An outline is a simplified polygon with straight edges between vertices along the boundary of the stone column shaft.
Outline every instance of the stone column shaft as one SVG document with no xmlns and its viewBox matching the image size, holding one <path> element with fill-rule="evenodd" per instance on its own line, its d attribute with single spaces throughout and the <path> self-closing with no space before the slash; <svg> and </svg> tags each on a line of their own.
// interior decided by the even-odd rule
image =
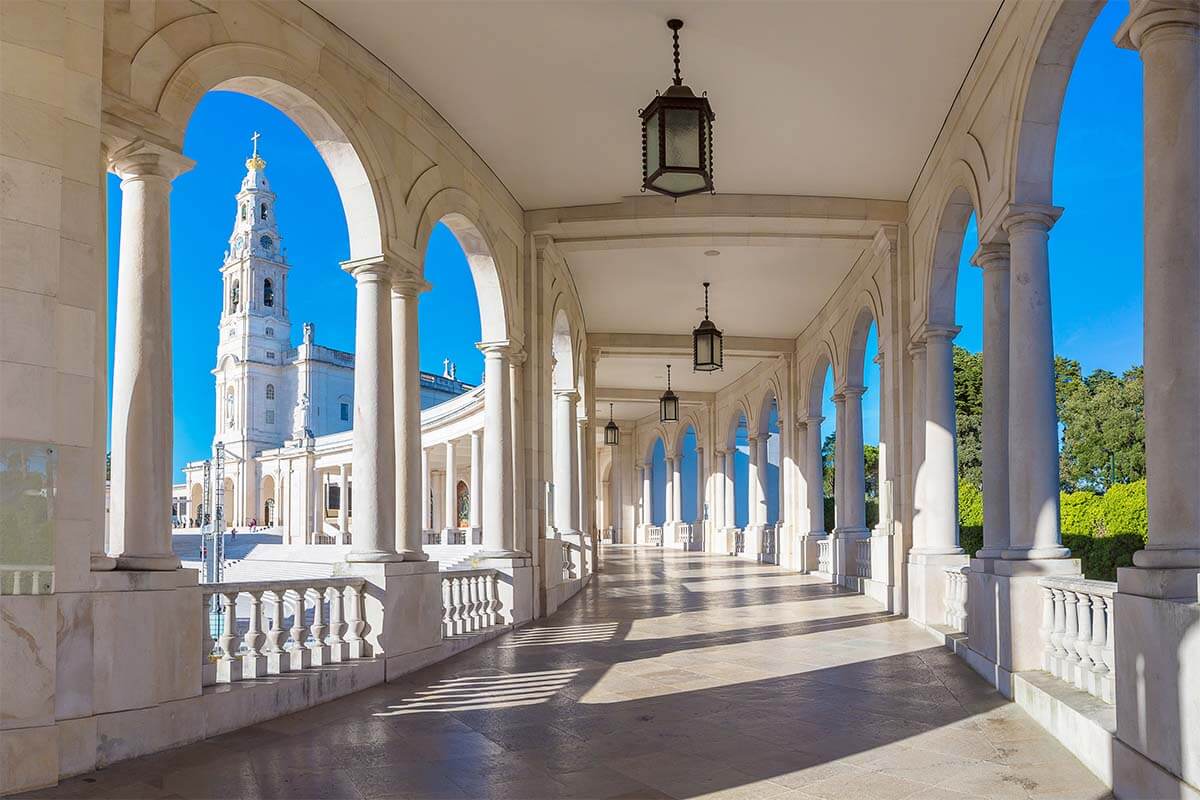
<svg viewBox="0 0 1200 800">
<path fill-rule="evenodd" d="M 419 341 L 418 311 L 420 294 L 429 288 L 428 284 L 410 271 L 397 270 L 393 276 L 391 292 L 392 338 L 392 367 L 394 386 L 393 410 L 395 435 L 395 547 L 405 561 L 425 561 L 428 557 L 423 550 L 423 531 L 428 518 L 428 469 L 421 443 Z"/>
<path fill-rule="evenodd" d="M 645 462 L 642 467 L 642 520 L 644 525 L 652 525 L 652 464 L 649 462 Z"/>
<path fill-rule="evenodd" d="M 1058 436 L 1049 276 L 1048 230 L 1061 212 L 1059 208 L 1014 208 L 1002 225 L 1009 235 L 1010 269 L 1009 412 L 1012 423 L 1009 427 L 1009 547 L 1002 553 L 1005 559 L 1066 558 L 1070 554 L 1060 541 Z"/>
<path fill-rule="evenodd" d="M 115 322 L 112 394 L 112 432 L 110 545 L 117 558 L 116 568 L 130 570 L 172 570 L 181 566 L 171 547 L 171 501 L 173 433 L 170 259 L 170 195 L 172 179 L 191 168 L 193 162 L 176 152 L 138 142 L 115 153 L 109 167 L 121 178 L 122 202 L 117 309 Z"/>
<path fill-rule="evenodd" d="M 704 518 L 704 509 L 706 502 L 706 473 L 704 461 L 704 449 L 699 447 L 696 450 L 696 462 L 697 466 L 696 471 L 697 476 L 696 499 L 696 504 L 694 520 L 696 525 L 702 525 Z"/>
<path fill-rule="evenodd" d="M 1119 44 L 1139 50 L 1143 65 L 1144 195 L 1145 432 L 1149 530 L 1147 547 L 1133 556 L 1135 566 L 1149 568 L 1200 568 L 1200 239 L 1200 15 L 1194 2 L 1139 3 L 1123 27 Z"/>
<path fill-rule="evenodd" d="M 1009 545 L 1009 356 L 1010 278 L 1008 245 L 1004 243 L 982 245 L 972 260 L 984 273 L 984 342 L 983 471 L 984 517 L 983 548 L 976 554 L 982 558 L 998 558 Z"/>
<path fill-rule="evenodd" d="M 519 555 L 513 550 L 513 453 L 509 365 L 510 345 L 505 341 L 481 343 L 478 348 L 484 353 L 484 427 L 483 526 L 483 544 L 489 553 L 507 556 Z"/>
<path fill-rule="evenodd" d="M 472 431 L 470 435 L 471 447 L 470 487 L 469 524 L 472 529 L 478 528 L 480 524 L 481 486 L 482 452 L 482 437 L 479 431 Z"/>
<path fill-rule="evenodd" d="M 554 391 L 553 424 L 554 516 L 555 528 L 559 534 L 576 532 L 579 504 L 577 493 L 578 485 L 577 402 L 579 394 L 573 389 Z"/>
<path fill-rule="evenodd" d="M 808 522 L 810 534 L 820 534 L 825 533 L 823 475 L 823 466 L 821 431 L 822 417 L 812 416 L 807 419 L 804 442 L 805 452 L 805 475 L 808 511 L 809 515 Z"/>
<path fill-rule="evenodd" d="M 762 477 L 760 473 L 760 442 L 758 436 L 749 436 L 748 441 L 748 503 L 747 526 L 762 524 L 761 515 L 761 507 L 763 494 Z"/>
<path fill-rule="evenodd" d="M 845 510 L 841 516 L 840 527 L 853 530 L 866 530 L 865 505 L 865 468 L 863 438 L 862 397 L 866 388 L 847 386 L 840 391 L 844 398 L 843 405 L 844 431 L 839 429 L 839 437 L 842 441 L 842 463 L 837 466 L 836 474 L 845 487 L 841 496 L 845 503 Z"/>
<path fill-rule="evenodd" d="M 924 433 L 924 463 L 922 481 L 923 505 L 921 512 L 923 523 L 922 544 L 913 551 L 929 555 L 959 554 L 963 552 L 958 545 L 956 431 L 953 362 L 953 339 L 959 329 L 955 327 L 930 327 L 925 330 L 925 362 L 926 383 Z"/>
<path fill-rule="evenodd" d="M 444 446 L 446 462 L 446 469 L 444 477 L 444 494 L 443 498 L 444 518 L 444 528 L 448 531 L 457 527 L 457 506 L 456 502 L 457 484 L 455 473 L 456 450 L 454 441 L 450 440 L 446 442 Z"/>
<path fill-rule="evenodd" d="M 339 467 L 340 490 L 339 501 L 339 531 L 344 535 L 348 529 L 348 511 L 349 499 L 348 464 L 342 463 Z"/>
<path fill-rule="evenodd" d="M 356 284 L 356 326 L 355 331 L 356 365 L 354 377 L 353 469 L 360 495 L 348 561 L 377 562 L 402 560 L 395 550 L 395 450 L 392 369 L 392 336 L 390 306 L 391 270 L 382 259 L 375 258 L 343 263 L 343 268 L 354 276 Z"/>
<path fill-rule="evenodd" d="M 725 452 L 723 489 L 724 495 L 724 523 L 725 527 L 731 528 L 736 526 L 736 516 L 735 471 L 736 447 Z"/>
</svg>

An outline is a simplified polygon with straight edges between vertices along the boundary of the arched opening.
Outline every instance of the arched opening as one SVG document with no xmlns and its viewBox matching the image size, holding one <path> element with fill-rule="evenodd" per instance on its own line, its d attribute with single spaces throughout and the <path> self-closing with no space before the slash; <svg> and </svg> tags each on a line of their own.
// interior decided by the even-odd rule
<svg viewBox="0 0 1200 800">
<path fill-rule="evenodd" d="M 749 432 L 747 419 L 745 413 L 739 412 L 733 422 L 731 434 L 731 452 L 733 456 L 733 504 L 732 527 L 744 529 L 749 519 Z"/>
<path fill-rule="evenodd" d="M 667 487 L 668 479 L 665 443 L 661 437 L 656 437 L 651 448 L 648 462 L 651 470 L 651 492 L 649 500 L 650 514 L 649 523 L 654 526 L 661 526 L 667 521 Z"/>
<path fill-rule="evenodd" d="M 553 525 L 560 535 L 578 533 L 580 526 L 580 510 L 579 451 L 582 444 L 578 439 L 578 411 L 579 391 L 574 342 L 571 325 L 564 310 L 560 309 L 554 315 L 551 332 L 551 398 L 550 403 L 552 480 L 554 491 Z"/>
<path fill-rule="evenodd" d="M 258 519 L 256 520 L 257 526 L 272 527 L 277 525 L 275 501 L 275 478 L 270 474 L 265 474 L 260 487 L 260 495 L 262 499 Z"/>
<path fill-rule="evenodd" d="M 879 422 L 882 399 L 879 378 L 877 323 L 873 311 L 865 307 L 859 311 L 852 327 L 847 367 L 847 389 L 862 388 L 859 394 L 848 390 L 845 401 L 849 409 L 854 402 L 858 404 L 857 413 L 852 415 L 861 429 L 855 432 L 855 438 L 861 438 L 862 454 L 847 453 L 847 458 L 862 458 L 862 497 L 846 497 L 846 503 L 861 503 L 856 519 L 861 520 L 869 530 L 874 528 L 880 520 L 880 459 L 883 446 L 880 440 Z"/>
<path fill-rule="evenodd" d="M 699 483 L 701 473 L 698 454 L 698 437 L 694 426 L 688 423 L 679 441 L 680 475 L 681 521 L 688 522 L 698 526 L 702 523 L 704 512 L 704 492 L 703 485 Z"/>
<path fill-rule="evenodd" d="M 833 376 L 832 367 L 826 359 L 823 366 L 814 377 L 814 402 L 818 411 L 816 415 L 822 419 L 819 425 L 820 456 L 821 472 L 820 477 L 821 495 L 822 531 L 833 532 L 838 524 L 837 503 L 836 459 L 837 445 L 837 410 L 833 400 Z"/>
<path fill-rule="evenodd" d="M 189 510 L 190 520 L 189 527 L 198 527 L 203 524 L 203 516 L 207 511 L 204 507 L 204 486 L 200 483 L 192 483 L 189 492 Z"/>
<path fill-rule="evenodd" d="M 456 485 L 456 499 L 457 519 L 456 526 L 459 528 L 466 528 L 470 527 L 471 510 L 471 500 L 469 488 L 466 482 L 459 480 Z"/>
</svg>

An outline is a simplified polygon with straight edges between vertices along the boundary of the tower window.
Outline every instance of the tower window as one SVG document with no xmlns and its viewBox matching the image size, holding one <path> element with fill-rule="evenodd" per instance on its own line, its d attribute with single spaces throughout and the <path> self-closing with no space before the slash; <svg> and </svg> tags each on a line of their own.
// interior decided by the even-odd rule
<svg viewBox="0 0 1200 800">
<path fill-rule="evenodd" d="M 264 306 L 269 307 L 273 307 L 274 303 L 274 291 L 272 282 L 270 278 L 264 279 L 263 290 L 263 298 Z"/>
<path fill-rule="evenodd" d="M 275 400 L 275 388 L 273 384 L 268 384 L 265 391 L 266 399 L 269 400 Z"/>
<path fill-rule="evenodd" d="M 265 335 L 268 336 L 274 336 L 274 332 L 273 328 L 268 326 L 265 330 Z"/>
<path fill-rule="evenodd" d="M 346 402 L 342 402 L 340 405 L 340 421 L 350 421 L 350 404 Z"/>
<path fill-rule="evenodd" d="M 241 208 L 241 213 L 240 215 L 242 220 L 246 220 L 248 216 L 249 210 L 249 203 L 244 203 Z"/>
<path fill-rule="evenodd" d="M 267 220 L 267 205 L 265 202 L 261 204 L 260 211 L 260 216 L 261 220 Z"/>
<path fill-rule="evenodd" d="M 265 421 L 267 425 L 275 425 L 275 409 L 267 409 L 265 413 Z"/>
<path fill-rule="evenodd" d="M 276 356 L 276 355 L 275 351 L 266 351 L 266 356 L 268 360 L 274 360 Z"/>
<path fill-rule="evenodd" d="M 236 313 L 238 310 L 240 302 L 240 282 L 236 280 L 232 283 L 231 292 L 231 312 Z"/>
</svg>

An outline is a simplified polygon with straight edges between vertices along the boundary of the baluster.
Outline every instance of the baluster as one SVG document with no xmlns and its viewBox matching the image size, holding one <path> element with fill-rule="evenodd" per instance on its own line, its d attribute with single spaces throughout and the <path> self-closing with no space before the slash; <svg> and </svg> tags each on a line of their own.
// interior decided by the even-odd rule
<svg viewBox="0 0 1200 800">
<path fill-rule="evenodd" d="M 1078 629 L 1075 647 L 1079 660 L 1075 681 L 1076 687 L 1087 691 L 1092 674 L 1093 663 L 1089 651 L 1092 637 L 1091 626 L 1091 604 L 1093 597 L 1085 592 L 1078 592 Z"/>
<path fill-rule="evenodd" d="M 452 605 L 450 579 L 443 574 L 440 581 L 442 594 L 442 618 L 443 636 L 448 637 L 453 635 L 452 624 Z"/>
<path fill-rule="evenodd" d="M 1065 600 L 1063 590 L 1055 588 L 1053 592 L 1054 596 L 1054 626 L 1052 634 L 1052 640 L 1055 650 L 1054 668 L 1051 673 L 1057 677 L 1062 677 L 1066 650 L 1063 644 L 1063 638 L 1066 630 L 1065 615 Z"/>
<path fill-rule="evenodd" d="M 475 600 L 475 613 L 476 631 L 485 629 L 490 626 L 487 617 L 487 609 L 488 603 L 486 598 L 485 583 L 485 576 L 482 572 L 474 576 L 473 581 L 474 586 L 473 589 Z"/>
<path fill-rule="evenodd" d="M 349 659 L 349 646 L 345 639 L 346 626 L 343 589 L 339 586 L 332 586 L 330 600 L 330 632 L 328 640 L 331 652 L 331 662 L 343 662 Z"/>
<path fill-rule="evenodd" d="M 223 619 L 219 643 L 222 653 L 216 665 L 216 683 L 231 683 L 243 679 L 242 659 L 237 656 L 237 634 L 236 603 L 238 592 L 230 591 L 219 594 Z"/>
<path fill-rule="evenodd" d="M 1104 643 L 1102 652 L 1103 662 L 1107 670 L 1104 676 L 1103 685 L 1104 689 L 1102 699 L 1110 703 L 1115 702 L 1115 684 L 1117 677 L 1115 672 L 1114 631 L 1114 609 L 1112 597 L 1106 596 L 1103 598 L 1105 619 L 1104 628 Z"/>
<path fill-rule="evenodd" d="M 459 576 L 452 577 L 452 590 L 453 626 L 454 635 L 460 635 L 465 633 L 465 615 L 462 580 Z"/>
<path fill-rule="evenodd" d="M 270 608 L 270 622 L 266 637 L 266 644 L 265 648 L 268 674 L 276 675 L 285 673 L 290 670 L 290 663 L 287 652 L 283 648 L 286 632 L 283 626 L 283 590 L 276 590 L 269 593 L 272 597 Z"/>
<path fill-rule="evenodd" d="M 291 640 L 291 645 L 289 649 L 290 667 L 293 671 L 309 668 L 310 660 L 310 651 L 306 645 L 308 636 L 308 627 L 305 620 L 307 588 L 301 588 L 293 591 L 295 598 L 293 609 L 293 623 L 290 630 Z"/>
<path fill-rule="evenodd" d="M 250 598 L 250 611 L 248 628 L 243 638 L 243 643 L 246 651 L 242 658 L 242 678 L 259 678 L 267 676 L 267 658 L 263 653 L 261 648 L 265 638 L 262 629 L 262 602 L 263 590 L 246 592 Z"/>
<path fill-rule="evenodd" d="M 468 575 L 463 577 L 463 595 L 464 625 L 467 633 L 473 633 L 476 629 L 475 605 L 474 588 L 474 575 Z"/>
<path fill-rule="evenodd" d="M 1042 614 L 1042 623 L 1039 632 L 1043 646 L 1042 664 L 1045 671 L 1053 673 L 1056 659 L 1056 651 L 1052 639 L 1055 615 L 1053 590 L 1049 587 L 1042 586 L 1043 605 Z"/>
<path fill-rule="evenodd" d="M 1075 677 L 1078 667 L 1079 657 L 1075 647 L 1078 636 L 1077 594 L 1073 589 L 1064 590 L 1064 611 L 1065 629 L 1062 641 L 1065 652 L 1064 664 L 1062 677 L 1066 682 L 1074 683 Z"/>
<path fill-rule="evenodd" d="M 201 633 L 201 686 L 213 685 L 216 681 L 216 671 L 214 651 L 216 642 L 212 635 L 211 605 L 212 605 L 213 591 L 201 591 L 202 620 Z"/>
<path fill-rule="evenodd" d="M 312 666 L 323 666 L 331 663 L 331 648 L 323 641 L 328 629 L 325 623 L 324 605 L 325 601 L 325 590 L 322 586 L 311 589 L 315 596 L 313 623 L 310 628 L 312 643 L 308 645 L 309 653 L 309 661 Z"/>
<path fill-rule="evenodd" d="M 355 659 L 369 657 L 369 646 L 363 636 L 366 625 L 363 619 L 362 598 L 362 590 L 360 586 L 352 585 L 348 587 L 350 592 L 350 600 L 347 617 L 348 625 L 348 635 L 347 640 L 349 645 L 350 657 Z"/>
<path fill-rule="evenodd" d="M 490 601 L 489 606 L 491 617 L 491 624 L 496 625 L 504 624 L 504 618 L 502 612 L 502 604 L 500 598 L 497 572 L 488 572 L 488 584 L 490 596 Z"/>
</svg>

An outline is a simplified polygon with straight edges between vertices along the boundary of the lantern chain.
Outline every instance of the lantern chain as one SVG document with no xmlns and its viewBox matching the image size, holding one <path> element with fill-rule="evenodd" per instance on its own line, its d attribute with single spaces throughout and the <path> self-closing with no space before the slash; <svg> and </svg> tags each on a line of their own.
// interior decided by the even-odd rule
<svg viewBox="0 0 1200 800">
<path fill-rule="evenodd" d="M 668 26 L 673 32 L 673 48 L 674 74 L 673 83 L 677 86 L 682 85 L 682 81 L 680 69 L 680 58 L 679 31 L 683 24 L 681 20 L 676 19 L 668 20 Z"/>
</svg>

